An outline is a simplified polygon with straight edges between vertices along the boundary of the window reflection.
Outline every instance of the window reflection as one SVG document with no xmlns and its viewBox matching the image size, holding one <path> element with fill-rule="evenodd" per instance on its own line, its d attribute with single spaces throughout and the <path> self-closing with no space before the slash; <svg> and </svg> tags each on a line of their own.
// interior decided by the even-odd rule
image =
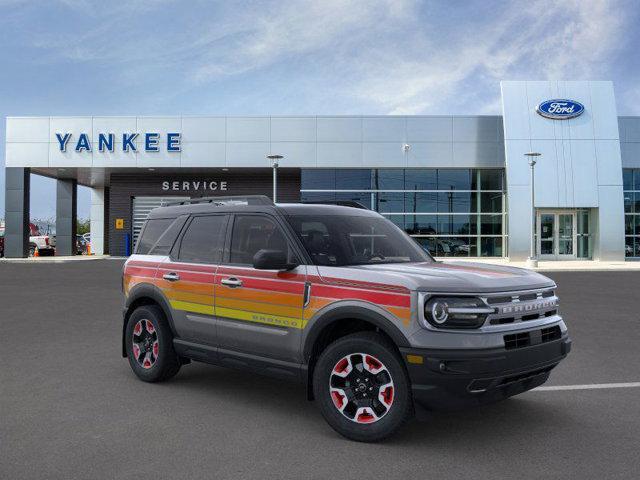
<svg viewBox="0 0 640 480">
<path fill-rule="evenodd" d="M 353 201 L 379 212 L 415 238 L 417 242 L 436 256 L 504 256 L 506 243 L 503 206 L 504 200 L 504 169 L 410 169 L 302 169 L 302 201 L 323 202 Z M 636 203 L 632 193 L 626 206 L 629 211 L 633 210 Z M 633 175 L 626 174 L 625 181 L 633 185 L 635 180 Z M 638 211 L 640 211 L 640 195 L 638 201 Z"/>
</svg>

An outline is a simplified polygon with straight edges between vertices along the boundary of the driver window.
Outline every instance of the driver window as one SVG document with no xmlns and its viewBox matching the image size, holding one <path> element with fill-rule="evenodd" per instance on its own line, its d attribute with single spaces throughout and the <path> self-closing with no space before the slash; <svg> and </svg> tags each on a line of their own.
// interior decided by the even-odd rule
<svg viewBox="0 0 640 480">
<path fill-rule="evenodd" d="M 265 216 L 253 215 L 236 215 L 235 218 L 232 232 L 229 263 L 249 265 L 253 264 L 253 257 L 260 249 L 279 250 L 284 251 L 289 259 L 293 262 L 293 254 L 285 236 L 280 227 L 271 219 Z"/>
</svg>

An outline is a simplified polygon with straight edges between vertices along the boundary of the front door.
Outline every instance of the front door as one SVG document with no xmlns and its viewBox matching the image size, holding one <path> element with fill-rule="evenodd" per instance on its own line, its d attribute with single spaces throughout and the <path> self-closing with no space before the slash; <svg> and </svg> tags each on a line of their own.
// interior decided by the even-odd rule
<svg viewBox="0 0 640 480">
<path fill-rule="evenodd" d="M 540 260 L 568 260 L 576 258 L 576 211 L 539 211 L 537 215 L 537 249 Z"/>
<path fill-rule="evenodd" d="M 276 218 L 265 214 L 236 214 L 232 221 L 231 231 L 223 261 L 217 272 L 215 282 L 215 304 L 219 350 L 220 357 L 239 355 L 250 355 L 292 362 L 298 362 L 302 328 L 302 317 L 306 284 L 306 265 L 301 265 L 289 271 L 259 270 L 253 268 L 253 257 L 260 249 L 283 250 L 294 264 L 299 262 L 292 240 Z"/>
</svg>

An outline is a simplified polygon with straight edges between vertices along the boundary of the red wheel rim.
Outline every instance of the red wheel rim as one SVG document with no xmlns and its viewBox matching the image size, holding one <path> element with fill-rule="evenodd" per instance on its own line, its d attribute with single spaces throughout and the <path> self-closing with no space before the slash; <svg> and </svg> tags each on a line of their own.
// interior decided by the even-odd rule
<svg viewBox="0 0 640 480">
<path fill-rule="evenodd" d="M 147 319 L 142 319 L 137 322 L 134 327 L 132 337 L 132 355 L 138 365 L 145 369 L 151 369 L 155 364 L 157 360 L 159 352 L 159 341 L 156 329 L 151 321 Z"/>
<path fill-rule="evenodd" d="M 377 422 L 389 412 L 395 399 L 395 392 L 393 380 L 387 367 L 376 357 L 370 354 L 362 353 L 353 353 L 345 356 L 336 362 L 330 375 L 329 384 L 329 393 L 334 406 L 344 417 L 358 424 L 369 424 Z"/>
</svg>

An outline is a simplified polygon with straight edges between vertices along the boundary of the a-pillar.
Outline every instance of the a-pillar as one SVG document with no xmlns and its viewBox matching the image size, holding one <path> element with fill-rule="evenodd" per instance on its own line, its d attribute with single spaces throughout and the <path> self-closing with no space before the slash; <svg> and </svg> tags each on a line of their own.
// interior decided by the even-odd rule
<svg viewBox="0 0 640 480">
<path fill-rule="evenodd" d="M 9 258 L 23 258 L 27 257 L 29 252 L 30 188 L 30 168 L 6 167 L 5 172 L 5 238 L 4 255 Z"/>
<path fill-rule="evenodd" d="M 56 255 L 61 256 L 71 256 L 77 254 L 77 241 L 76 237 L 77 229 L 77 181 L 73 179 L 57 179 L 57 185 L 56 208 Z"/>
</svg>

